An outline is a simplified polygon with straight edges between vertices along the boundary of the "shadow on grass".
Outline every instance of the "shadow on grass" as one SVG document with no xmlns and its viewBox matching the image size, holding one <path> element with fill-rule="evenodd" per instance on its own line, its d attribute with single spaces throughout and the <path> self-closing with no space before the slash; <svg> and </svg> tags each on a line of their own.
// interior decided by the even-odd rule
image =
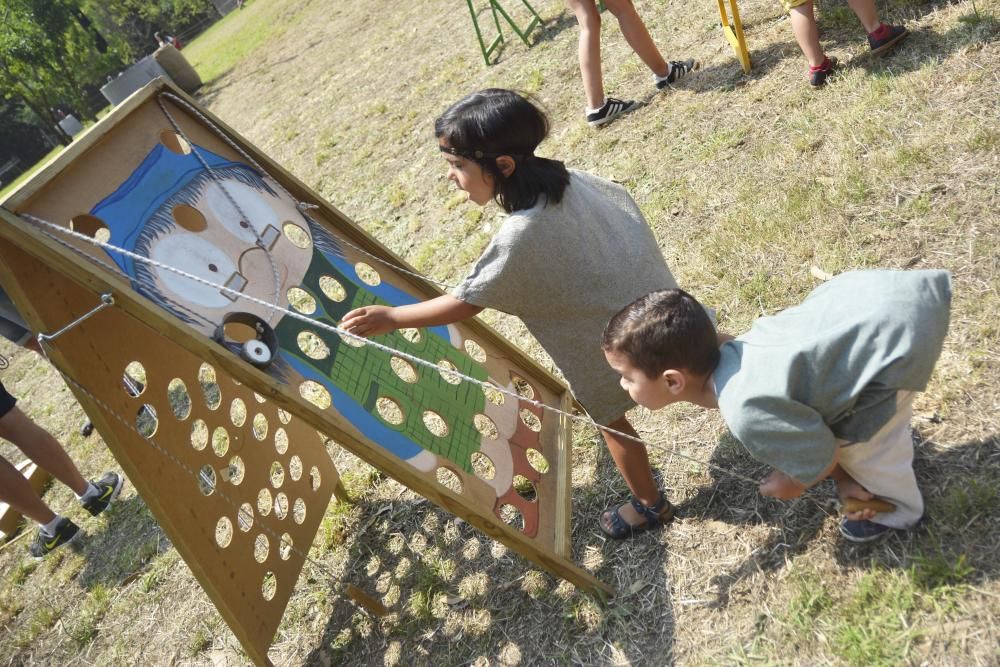
<svg viewBox="0 0 1000 667">
<path fill-rule="evenodd" d="M 264 76 L 272 68 L 295 60 L 302 56 L 306 49 L 297 53 L 271 62 L 265 62 L 250 70 L 244 71 L 238 77 L 225 78 L 234 70 L 235 66 L 220 73 L 208 81 L 204 81 L 201 90 L 206 92 L 198 92 L 197 101 L 204 107 L 210 107 L 220 92 L 233 85 L 260 76 Z M 310 48 L 317 44 L 313 43 L 306 48 Z M 246 59 L 240 63 L 247 63 Z M 226 82 L 218 85 L 222 81 Z"/>
<path fill-rule="evenodd" d="M 99 584 L 108 588 L 124 586 L 144 572 L 147 565 L 159 555 L 171 549 L 172 545 L 138 494 L 115 503 L 99 517 L 87 519 L 81 526 L 87 533 L 79 548 L 87 562 L 78 577 L 80 584 L 88 590 Z"/>
<path fill-rule="evenodd" d="M 333 608 L 319 641 L 305 660 L 308 665 L 351 664 L 395 664 L 400 658 L 418 664 L 582 664 L 600 661 L 639 664 L 655 653 L 659 664 L 672 664 L 673 615 L 660 544 L 652 539 L 637 548 L 658 553 L 656 560 L 644 562 L 640 572 L 627 572 L 627 563 L 635 560 L 621 555 L 619 543 L 609 545 L 593 574 L 621 588 L 605 607 L 465 523 L 421 499 L 393 502 L 361 503 L 359 525 L 347 529 L 352 535 L 343 585 L 352 584 L 371 598 L 367 608 L 353 604 L 342 588 L 332 596 Z M 587 523 L 587 530 L 574 532 L 575 551 L 595 549 Z"/>
<path fill-rule="evenodd" d="M 929 587 L 958 583 L 957 577 L 966 582 L 996 580 L 1000 574 L 1000 560 L 997 556 L 1000 533 L 1000 440 L 995 436 L 950 447 L 923 440 L 917 448 L 914 467 L 925 502 L 925 517 L 913 531 L 892 531 L 887 538 L 868 544 L 854 544 L 834 535 L 836 562 L 847 568 L 912 568 L 916 579 Z M 794 501 L 784 502 L 758 496 L 756 488 L 746 482 L 713 470 L 714 483 L 678 507 L 679 514 L 740 525 L 769 524 L 776 528 L 767 542 L 756 549 L 743 563 L 713 579 L 718 589 L 713 607 L 725 607 L 733 585 L 758 573 L 780 570 L 790 559 L 811 549 L 812 542 L 828 531 L 827 519 L 838 520 L 833 482 L 824 482 Z M 769 469 L 755 461 L 727 435 L 712 457 L 712 464 L 762 478 Z"/>
</svg>

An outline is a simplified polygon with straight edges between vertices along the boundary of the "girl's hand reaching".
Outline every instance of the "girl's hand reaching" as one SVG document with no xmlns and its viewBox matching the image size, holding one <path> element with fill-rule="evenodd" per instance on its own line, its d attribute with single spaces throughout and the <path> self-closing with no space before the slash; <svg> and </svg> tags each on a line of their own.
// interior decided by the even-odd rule
<svg viewBox="0 0 1000 667">
<path fill-rule="evenodd" d="M 380 335 L 390 332 L 400 327 L 394 317 L 396 308 L 376 305 L 359 308 L 348 312 L 341 320 L 340 327 L 351 333 L 359 336 L 368 337 Z"/>
</svg>

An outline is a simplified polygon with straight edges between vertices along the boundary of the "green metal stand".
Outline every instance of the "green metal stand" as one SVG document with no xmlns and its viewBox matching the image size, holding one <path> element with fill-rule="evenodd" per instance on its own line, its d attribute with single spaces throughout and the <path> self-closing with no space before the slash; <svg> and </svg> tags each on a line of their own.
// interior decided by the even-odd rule
<svg viewBox="0 0 1000 667">
<path fill-rule="evenodd" d="M 542 23 L 541 17 L 531 5 L 525 0 L 520 0 L 532 15 L 531 21 L 522 29 L 506 11 L 498 0 L 489 0 L 489 8 L 492 14 L 497 31 L 497 37 L 487 46 L 483 38 L 478 22 L 477 14 L 471 0 L 466 0 L 484 60 L 487 66 L 491 65 L 490 57 L 494 52 L 504 41 L 499 21 L 501 15 L 526 46 L 530 46 L 527 37 L 533 28 Z"/>
</svg>

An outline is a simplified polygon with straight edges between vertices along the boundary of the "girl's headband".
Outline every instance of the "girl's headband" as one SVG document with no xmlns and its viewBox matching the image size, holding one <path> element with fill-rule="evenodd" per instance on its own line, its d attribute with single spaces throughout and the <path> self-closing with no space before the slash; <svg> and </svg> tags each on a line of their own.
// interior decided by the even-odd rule
<svg viewBox="0 0 1000 667">
<path fill-rule="evenodd" d="M 487 159 L 495 159 L 501 156 L 506 155 L 518 160 L 525 160 L 534 157 L 533 153 L 529 153 L 524 155 L 520 154 L 505 152 L 496 153 L 490 152 L 485 152 L 481 150 L 462 149 L 441 145 L 439 145 L 439 151 L 468 159 L 480 160 Z"/>
</svg>

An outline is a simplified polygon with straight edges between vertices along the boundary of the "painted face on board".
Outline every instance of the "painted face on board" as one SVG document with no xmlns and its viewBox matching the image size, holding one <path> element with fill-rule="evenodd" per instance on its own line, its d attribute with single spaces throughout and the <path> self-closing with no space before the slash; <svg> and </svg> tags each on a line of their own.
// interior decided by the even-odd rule
<svg viewBox="0 0 1000 667">
<path fill-rule="evenodd" d="M 480 164 L 470 159 L 448 153 L 442 153 L 448 164 L 447 178 L 456 184 L 459 189 L 468 193 L 470 200 L 481 206 L 486 204 L 493 199 L 495 192 L 495 184 L 493 176 L 484 170 Z M 442 139 L 439 145 L 444 146 L 449 145 Z"/>
<path fill-rule="evenodd" d="M 620 385 L 637 404 L 652 410 L 658 410 L 678 400 L 676 392 L 672 391 L 670 384 L 665 376 L 661 375 L 651 378 L 643 371 L 633 366 L 629 358 L 620 352 L 610 351 L 605 351 L 605 356 L 610 366 L 621 376 Z"/>
<path fill-rule="evenodd" d="M 265 301 L 282 303 L 288 288 L 301 282 L 312 251 L 293 244 L 282 230 L 292 221 L 301 219 L 291 201 L 251 187 L 234 179 L 224 181 L 225 192 L 219 183 L 210 183 L 198 194 L 193 206 L 182 205 L 172 209 L 177 225 L 149 243 L 149 257 L 211 281 Z M 236 300 L 231 294 L 184 278 L 172 272 L 155 270 L 153 274 L 157 288 L 163 293 L 216 321 L 226 312 L 233 309 L 256 313 L 266 319 L 271 315 L 266 308 L 247 300 Z M 301 223 L 295 226 L 299 236 L 308 241 L 310 235 Z M 238 203 L 247 220 L 235 209 L 230 198 Z M 278 284 L 275 283 L 275 270 L 271 265 L 271 259 L 278 266 Z M 266 250 L 257 245 L 257 234 L 261 237 Z"/>
</svg>

